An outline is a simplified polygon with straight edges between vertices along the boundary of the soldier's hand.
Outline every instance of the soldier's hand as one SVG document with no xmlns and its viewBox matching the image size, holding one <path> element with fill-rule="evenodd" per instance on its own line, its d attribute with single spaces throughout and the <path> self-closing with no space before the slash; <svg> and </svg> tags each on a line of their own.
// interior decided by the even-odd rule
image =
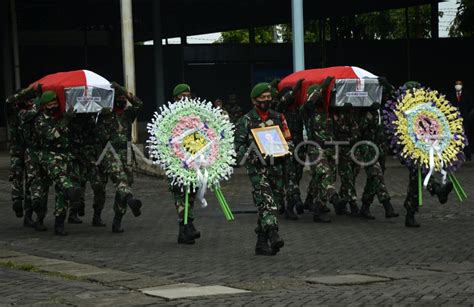
<svg viewBox="0 0 474 307">
<path fill-rule="evenodd" d="M 72 106 L 70 109 L 65 112 L 64 116 L 70 118 L 68 119 L 72 119 L 75 118 L 77 113 Z"/>
<path fill-rule="evenodd" d="M 117 82 L 114 81 L 111 83 L 111 87 L 115 90 L 117 95 L 127 95 L 127 93 L 126 89 L 117 83 Z"/>
<path fill-rule="evenodd" d="M 270 84 L 271 87 L 276 88 L 277 88 L 278 85 L 281 80 L 278 78 L 277 78 L 273 80 Z"/>
<path fill-rule="evenodd" d="M 334 77 L 332 76 L 328 76 L 323 82 L 321 86 L 322 90 L 324 91 L 331 83 L 334 79 Z"/>
<path fill-rule="evenodd" d="M 294 90 L 295 92 L 301 90 L 302 84 L 305 79 L 303 78 L 302 78 L 298 80 L 293 88 L 293 92 Z"/>
<path fill-rule="evenodd" d="M 106 116 L 111 114 L 112 112 L 113 111 L 109 108 L 102 108 L 100 112 L 102 116 L 103 115 Z"/>
<path fill-rule="evenodd" d="M 376 102 L 372 104 L 369 108 L 371 110 L 375 111 L 380 109 L 381 105 L 380 103 Z"/>
<path fill-rule="evenodd" d="M 36 96 L 40 97 L 42 94 L 43 92 L 42 85 L 41 83 L 37 85 L 36 90 Z"/>
</svg>

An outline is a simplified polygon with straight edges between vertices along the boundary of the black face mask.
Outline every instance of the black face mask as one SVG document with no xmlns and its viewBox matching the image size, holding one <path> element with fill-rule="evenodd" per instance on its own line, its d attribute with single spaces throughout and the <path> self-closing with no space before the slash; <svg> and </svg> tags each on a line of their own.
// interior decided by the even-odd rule
<svg viewBox="0 0 474 307">
<path fill-rule="evenodd" d="M 271 101 L 272 100 L 263 100 L 261 101 L 256 101 L 256 106 L 259 110 L 264 111 L 268 111 L 270 107 Z"/>
<path fill-rule="evenodd" d="M 52 114 L 58 113 L 60 111 L 59 107 L 55 107 L 51 108 L 48 108 L 46 109 L 47 113 Z"/>
</svg>

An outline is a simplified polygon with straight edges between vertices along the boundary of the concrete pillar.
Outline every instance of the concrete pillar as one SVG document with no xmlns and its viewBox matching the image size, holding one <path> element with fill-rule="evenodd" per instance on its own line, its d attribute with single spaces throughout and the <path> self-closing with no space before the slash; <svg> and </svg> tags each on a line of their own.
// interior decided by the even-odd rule
<svg viewBox="0 0 474 307">
<path fill-rule="evenodd" d="M 121 10 L 121 17 L 122 39 L 123 61 L 123 66 L 125 85 L 128 90 L 133 93 L 136 93 L 135 78 L 134 51 L 133 27 L 132 6 L 132 0 L 120 0 Z M 137 144 L 138 138 L 137 125 L 135 120 L 132 127 L 132 142 Z"/>
<path fill-rule="evenodd" d="M 431 23 L 430 21 L 431 29 L 431 37 L 432 39 L 436 39 L 439 38 L 439 18 L 438 13 L 439 15 L 439 8 L 437 0 L 436 2 L 431 3 Z"/>
<path fill-rule="evenodd" d="M 18 32 L 17 28 L 16 7 L 15 0 L 11 0 L 10 2 L 11 16 L 11 27 L 13 51 L 14 76 L 15 83 L 15 90 L 20 88 L 21 86 L 20 64 L 19 55 L 19 49 Z"/>
<path fill-rule="evenodd" d="M 156 109 L 158 110 L 160 106 L 166 103 L 165 98 L 165 94 L 163 56 L 162 36 L 161 11 L 161 1 L 153 1 L 152 5 L 153 27 L 153 42 L 154 40 L 153 48 L 154 62 L 155 80 L 155 93 Z"/>
<path fill-rule="evenodd" d="M 292 42 L 293 50 L 293 70 L 294 72 L 306 69 L 305 68 L 304 49 L 304 36 L 303 13 L 303 0 L 292 0 L 292 30 L 293 38 Z"/>
</svg>

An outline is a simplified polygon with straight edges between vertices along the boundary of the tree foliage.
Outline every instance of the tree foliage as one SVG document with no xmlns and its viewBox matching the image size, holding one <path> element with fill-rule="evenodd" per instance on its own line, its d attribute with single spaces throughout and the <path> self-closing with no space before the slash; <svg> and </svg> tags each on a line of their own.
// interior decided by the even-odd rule
<svg viewBox="0 0 474 307">
<path fill-rule="evenodd" d="M 405 8 L 347 16 L 338 17 L 331 21 L 330 19 L 306 21 L 304 26 L 305 30 L 304 38 L 305 42 L 318 42 L 321 38 L 321 32 L 326 39 L 345 39 L 366 40 L 389 39 L 399 39 L 406 38 Z M 408 8 L 408 33 L 410 38 L 427 38 L 431 37 L 430 19 L 431 19 L 431 10 L 430 5 L 423 5 Z M 221 38 L 216 42 L 223 43 L 248 43 L 248 30 L 236 30 L 222 33 Z M 256 37 L 256 43 L 269 43 L 273 41 L 273 27 L 263 27 L 255 29 Z M 279 25 L 283 42 L 290 42 L 292 36 L 290 24 Z M 474 0 L 460 0 L 467 2 L 473 2 Z M 334 26 L 331 30 L 331 22 Z"/>
<path fill-rule="evenodd" d="M 472 37 L 474 33 L 474 0 L 460 0 L 458 10 L 455 18 L 453 21 L 449 31 L 449 36 L 454 37 L 465 37 L 469 36 Z"/>
</svg>

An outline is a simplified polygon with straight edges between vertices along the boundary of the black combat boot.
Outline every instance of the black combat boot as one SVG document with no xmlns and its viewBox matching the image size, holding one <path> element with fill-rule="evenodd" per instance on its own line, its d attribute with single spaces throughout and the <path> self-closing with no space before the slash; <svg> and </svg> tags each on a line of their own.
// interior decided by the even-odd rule
<svg viewBox="0 0 474 307">
<path fill-rule="evenodd" d="M 310 193 L 308 193 L 304 202 L 304 209 L 306 210 L 310 210 L 310 211 L 312 210 L 313 198 L 312 194 Z"/>
<path fill-rule="evenodd" d="M 296 210 L 297 214 L 304 214 L 304 209 L 305 211 L 304 205 L 299 194 L 296 195 L 292 197 L 294 198 L 292 200 Z"/>
<path fill-rule="evenodd" d="M 34 224 L 34 227 L 36 231 L 47 231 L 47 229 L 44 223 L 45 214 L 40 214 L 37 216 L 37 220 Z"/>
<path fill-rule="evenodd" d="M 359 216 L 359 209 L 356 202 L 355 201 L 351 201 L 349 204 L 350 208 L 350 215 L 354 217 Z"/>
<path fill-rule="evenodd" d="M 35 227 L 35 223 L 32 218 L 33 210 L 31 209 L 27 209 L 26 211 L 25 209 L 25 214 L 23 224 L 26 227 Z"/>
<path fill-rule="evenodd" d="M 283 203 L 279 205 L 278 210 L 278 214 L 281 215 L 285 214 L 286 210 L 286 207 L 284 202 L 281 202 Z"/>
<path fill-rule="evenodd" d="M 81 217 L 85 215 L 85 204 L 83 200 L 81 200 L 81 202 L 77 210 L 77 211 L 78 216 L 82 216 Z"/>
<path fill-rule="evenodd" d="M 195 244 L 195 240 L 190 231 L 189 226 L 184 224 L 184 221 L 179 223 L 179 227 L 178 242 L 180 244 Z"/>
<path fill-rule="evenodd" d="M 313 216 L 313 221 L 317 223 L 330 223 L 331 221 L 331 220 L 324 211 L 322 203 L 318 202 L 315 207 L 314 213 Z"/>
<path fill-rule="evenodd" d="M 341 200 L 339 196 L 336 192 L 330 199 L 329 201 L 333 204 L 335 212 L 338 215 L 343 215 L 348 214 L 348 212 L 346 206 L 346 201 L 342 199 Z"/>
<path fill-rule="evenodd" d="M 278 233 L 278 229 L 277 227 L 273 227 L 269 229 L 268 233 L 268 237 L 270 244 L 272 254 L 277 254 L 284 245 L 284 243 L 283 239 L 281 239 Z"/>
<path fill-rule="evenodd" d="M 188 221 L 188 228 L 191 236 L 195 239 L 197 239 L 201 237 L 201 235 L 200 231 L 196 230 L 196 229 L 193 223 L 194 219 L 189 218 Z"/>
<path fill-rule="evenodd" d="M 124 230 L 121 226 L 122 217 L 124 216 L 116 214 L 115 214 L 112 225 L 112 232 L 115 233 L 123 233 L 124 231 Z"/>
<path fill-rule="evenodd" d="M 106 225 L 101 218 L 101 213 L 102 209 L 94 209 L 94 212 L 92 222 L 92 226 L 97 227 L 105 227 Z"/>
<path fill-rule="evenodd" d="M 132 194 L 128 194 L 126 198 L 126 202 L 131 209 L 134 216 L 137 217 L 141 215 L 141 211 L 140 209 L 142 205 L 141 201 L 138 199 L 134 198 Z"/>
<path fill-rule="evenodd" d="M 263 255 L 267 256 L 274 255 L 268 243 L 268 238 L 267 234 L 261 232 L 257 232 L 257 240 L 255 248 L 255 255 Z"/>
<path fill-rule="evenodd" d="M 406 227 L 410 227 L 415 228 L 420 227 L 420 225 L 415 219 L 415 210 L 407 208 L 406 218 L 405 221 L 405 225 Z"/>
<path fill-rule="evenodd" d="M 82 220 L 78 217 L 78 213 L 76 209 L 72 208 L 69 211 L 68 219 L 68 223 L 73 224 L 82 224 Z"/>
<path fill-rule="evenodd" d="M 373 220 L 376 218 L 371 214 L 369 209 L 370 205 L 366 203 L 363 203 L 360 209 L 360 217 L 365 218 L 363 219 Z"/>
<path fill-rule="evenodd" d="M 448 197 L 450 193 L 453 189 L 453 185 L 452 182 L 448 181 L 447 183 L 438 187 L 437 186 L 436 193 L 437 197 L 438 195 L 438 199 L 441 204 L 445 204 L 448 200 Z"/>
<path fill-rule="evenodd" d="M 327 213 L 331 212 L 330 208 L 328 208 L 325 204 L 321 204 L 321 209 L 323 213 Z"/>
<path fill-rule="evenodd" d="M 65 215 L 60 215 L 62 216 L 56 216 L 55 218 L 55 222 L 54 229 L 55 235 L 61 236 L 65 236 L 69 233 L 66 232 L 64 227 Z M 39 216 L 38 219 L 39 221 Z"/>
<path fill-rule="evenodd" d="M 385 217 L 387 218 L 398 217 L 399 215 L 399 214 L 395 212 L 393 207 L 389 200 L 386 200 L 382 203 L 385 210 Z"/>
<path fill-rule="evenodd" d="M 291 220 L 297 220 L 298 218 L 298 217 L 294 212 L 294 204 L 291 200 L 290 202 L 288 202 L 286 207 L 285 214 L 285 218 Z"/>
<path fill-rule="evenodd" d="M 23 206 L 21 201 L 17 201 L 13 203 L 12 208 L 15 213 L 15 216 L 19 218 L 23 217 Z"/>
</svg>

